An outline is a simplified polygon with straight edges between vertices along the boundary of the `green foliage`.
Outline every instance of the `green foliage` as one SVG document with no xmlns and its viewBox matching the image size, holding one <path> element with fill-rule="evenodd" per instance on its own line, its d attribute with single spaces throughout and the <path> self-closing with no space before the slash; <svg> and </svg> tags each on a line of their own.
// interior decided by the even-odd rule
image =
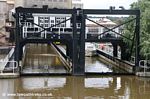
<svg viewBox="0 0 150 99">
<path fill-rule="evenodd" d="M 141 49 L 141 55 L 143 56 L 147 56 L 148 53 L 150 53 L 150 0 L 139 0 L 139 1 L 132 4 L 131 5 L 131 9 L 140 9 L 141 13 L 141 24 L 140 28 L 141 27 L 140 34 L 141 40 L 140 38 L 141 45 L 140 43 Z M 134 23 L 132 22 L 128 24 L 125 26 L 125 28 L 124 35 L 132 39 L 133 37 L 133 29 Z M 131 42 L 126 40 L 125 38 L 124 40 L 128 45 L 130 49 L 131 46 Z M 133 16 L 130 16 L 127 20 L 131 19 Z"/>
</svg>

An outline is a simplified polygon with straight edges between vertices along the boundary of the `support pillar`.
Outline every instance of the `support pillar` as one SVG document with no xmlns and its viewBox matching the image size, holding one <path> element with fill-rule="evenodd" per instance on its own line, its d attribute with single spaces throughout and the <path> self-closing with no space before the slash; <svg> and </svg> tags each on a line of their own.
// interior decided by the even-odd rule
<svg viewBox="0 0 150 99">
<path fill-rule="evenodd" d="M 73 32 L 73 36 L 72 41 L 73 39 L 72 49 L 73 47 L 72 54 L 72 66 L 73 64 L 72 68 L 73 66 L 73 72 L 72 70 L 73 75 L 78 75 L 79 74 L 78 71 L 78 45 L 77 32 L 77 26 L 76 25 L 77 21 L 76 23 L 77 18 L 76 20 L 77 14 L 76 9 L 74 9 L 72 16 Z"/>
<path fill-rule="evenodd" d="M 66 45 L 66 55 L 72 59 L 72 49 L 73 51 L 72 46 L 72 41 L 68 41 Z"/>
<path fill-rule="evenodd" d="M 74 9 L 73 20 L 73 75 L 84 75 L 85 71 L 85 15 L 83 14 L 83 10 L 78 10 Z M 80 35 L 78 39 L 77 28 L 77 14 L 78 12 L 78 17 L 82 18 L 81 19 L 81 27 L 80 32 L 79 36 Z"/>
<path fill-rule="evenodd" d="M 126 56 L 127 56 L 125 52 L 126 52 L 125 48 L 126 49 L 124 45 L 125 44 L 121 44 L 120 46 L 121 50 L 121 60 L 126 60 Z"/>
<path fill-rule="evenodd" d="M 19 18 L 19 14 L 16 8 L 16 27 L 15 40 L 15 60 L 16 62 L 17 60 L 18 64 L 19 67 L 19 59 L 20 57 L 19 58 L 20 52 L 20 35 L 19 37 L 20 33 Z"/>
<path fill-rule="evenodd" d="M 22 60 L 23 50 L 23 46 L 25 46 L 21 43 L 20 42 L 19 53 L 20 53 L 19 56 L 19 60 Z"/>
<path fill-rule="evenodd" d="M 86 17 L 83 13 L 82 15 L 81 25 L 80 36 L 80 46 L 79 59 L 79 68 L 80 72 L 79 70 L 80 75 L 84 75 L 85 71 L 85 25 L 86 27 L 85 22 L 85 17 Z M 84 10 L 80 10 L 82 11 Z M 84 12 L 80 12 L 82 13 Z"/>
<path fill-rule="evenodd" d="M 116 44 L 112 44 L 113 46 L 113 55 L 114 57 L 118 57 L 118 45 Z"/>
<path fill-rule="evenodd" d="M 136 16 L 136 28 L 135 32 L 136 30 L 136 34 L 135 47 L 135 65 L 137 69 L 139 67 L 140 55 L 140 10 L 138 10 L 138 12 Z M 134 70 L 137 71 L 137 70 L 138 69 Z"/>
</svg>

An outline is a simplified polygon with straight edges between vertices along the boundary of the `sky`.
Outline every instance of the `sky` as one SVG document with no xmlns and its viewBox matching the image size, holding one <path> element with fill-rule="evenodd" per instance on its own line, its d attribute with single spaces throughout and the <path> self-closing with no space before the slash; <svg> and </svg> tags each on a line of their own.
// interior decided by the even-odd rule
<svg viewBox="0 0 150 99">
<path fill-rule="evenodd" d="M 110 6 L 115 6 L 116 9 L 120 8 L 118 7 L 120 6 L 124 6 L 125 9 L 129 9 L 130 8 L 130 4 L 139 0 L 82 0 L 83 4 L 84 4 L 84 8 L 87 9 L 109 9 Z"/>
</svg>

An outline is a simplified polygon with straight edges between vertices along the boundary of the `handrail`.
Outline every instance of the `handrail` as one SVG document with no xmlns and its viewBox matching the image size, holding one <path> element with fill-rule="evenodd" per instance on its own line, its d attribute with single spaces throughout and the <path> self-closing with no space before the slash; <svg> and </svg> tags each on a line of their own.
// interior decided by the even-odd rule
<svg viewBox="0 0 150 99">
<path fill-rule="evenodd" d="M 139 63 L 139 67 L 143 68 L 148 69 L 150 68 L 150 66 L 147 65 L 150 63 L 150 60 L 140 60 Z"/>
<path fill-rule="evenodd" d="M 1 64 L 0 62 L 0 69 L 2 72 L 7 64 L 7 61 L 8 63 L 11 57 L 12 57 L 14 52 L 14 48 L 12 48 L 5 58 L 0 60 Z M 2 63 L 2 61 L 3 61 L 3 62 Z"/>
<path fill-rule="evenodd" d="M 21 70 L 22 70 L 26 57 L 26 46 L 23 47 L 23 52 L 22 61 Z"/>
<path fill-rule="evenodd" d="M 135 62 L 135 57 L 133 56 L 131 56 L 131 61 L 130 62 L 134 64 Z"/>
<path fill-rule="evenodd" d="M 144 69 L 143 72 L 145 76 L 147 74 L 145 73 L 149 71 L 146 70 L 150 69 L 150 65 L 149 67 L 150 63 L 150 60 L 140 60 L 139 63 L 139 67 Z"/>
<path fill-rule="evenodd" d="M 111 56 L 113 56 L 112 51 L 111 49 L 111 52 L 109 48 L 108 47 L 106 51 L 106 49 L 104 50 L 103 50 L 100 48 L 96 49 L 99 50 L 100 50 L 100 51 L 110 55 Z"/>
<path fill-rule="evenodd" d="M 18 67 L 18 62 L 16 61 L 0 61 L 0 63 L 8 63 L 6 64 L 11 63 L 13 63 L 12 67 L 7 67 L 7 69 L 12 69 L 12 73 L 14 74 L 15 73 L 15 69 L 19 68 Z M 1 70 L 0 74 L 4 74 L 4 71 L 3 73 L 4 70 Z"/>
<path fill-rule="evenodd" d="M 58 50 L 59 52 L 66 61 L 68 64 L 68 65 L 72 67 L 72 60 L 69 58 L 71 57 L 69 57 L 62 52 L 55 44 L 52 45 L 56 48 L 57 52 Z M 70 70 L 71 72 L 71 67 Z"/>
</svg>

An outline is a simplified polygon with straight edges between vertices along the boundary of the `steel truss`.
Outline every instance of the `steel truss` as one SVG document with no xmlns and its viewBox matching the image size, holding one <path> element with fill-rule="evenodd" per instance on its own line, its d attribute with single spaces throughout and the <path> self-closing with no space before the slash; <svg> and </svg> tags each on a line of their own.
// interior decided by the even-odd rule
<svg viewBox="0 0 150 99">
<path fill-rule="evenodd" d="M 134 42 L 135 40 L 135 66 L 137 67 L 139 66 L 140 54 L 139 55 L 140 49 L 140 11 L 138 10 L 122 10 L 102 9 L 50 9 L 46 7 L 47 8 L 26 8 L 18 7 L 17 9 L 16 7 L 16 12 L 15 16 L 16 20 L 16 36 L 15 43 L 16 41 L 15 56 L 15 61 L 17 61 L 19 62 L 22 56 L 22 47 L 27 43 L 32 43 L 37 42 L 42 43 L 46 43 L 49 41 L 53 41 L 51 42 L 58 41 L 66 41 L 68 46 L 67 49 L 67 55 L 69 55 L 72 61 L 72 74 L 75 75 L 84 75 L 85 73 L 85 42 L 89 41 L 89 42 L 93 40 L 89 38 L 86 39 L 85 36 L 85 30 L 86 24 L 85 26 L 86 20 L 86 19 L 95 23 L 100 26 L 105 28 L 109 30 L 99 35 L 97 36 L 99 36 L 106 33 L 107 32 L 111 31 L 129 40 Z M 71 20 L 72 24 L 72 32 L 71 36 L 67 37 L 62 37 L 62 39 L 60 35 L 60 38 L 40 39 L 26 39 L 22 38 L 22 30 L 23 24 L 21 24 L 21 21 L 27 21 L 29 17 L 25 16 L 27 18 L 23 18 L 24 15 L 32 15 L 33 13 L 40 14 L 64 14 L 70 14 L 71 16 L 71 18 L 63 21 L 48 28 L 45 28 L 31 21 L 32 22 L 28 21 L 31 23 L 43 29 L 39 33 L 44 32 L 42 31 L 47 31 L 51 32 L 51 35 L 53 35 L 57 36 L 56 33 L 52 33 L 54 32 L 49 30 L 52 30 L 50 29 L 56 26 L 69 20 Z M 95 15 L 133 15 L 137 16 L 135 18 L 117 26 L 111 29 L 110 29 L 95 22 L 87 17 L 87 15 L 92 15 L 90 14 Z M 128 38 L 112 30 L 118 27 L 130 22 L 134 20 L 135 20 L 136 22 L 135 35 L 133 38 L 133 39 Z M 81 23 L 81 25 L 80 29 L 77 28 L 77 23 Z M 101 42 L 100 38 L 94 41 L 97 42 Z M 109 41 L 109 40 L 110 39 L 106 40 Z"/>
</svg>

